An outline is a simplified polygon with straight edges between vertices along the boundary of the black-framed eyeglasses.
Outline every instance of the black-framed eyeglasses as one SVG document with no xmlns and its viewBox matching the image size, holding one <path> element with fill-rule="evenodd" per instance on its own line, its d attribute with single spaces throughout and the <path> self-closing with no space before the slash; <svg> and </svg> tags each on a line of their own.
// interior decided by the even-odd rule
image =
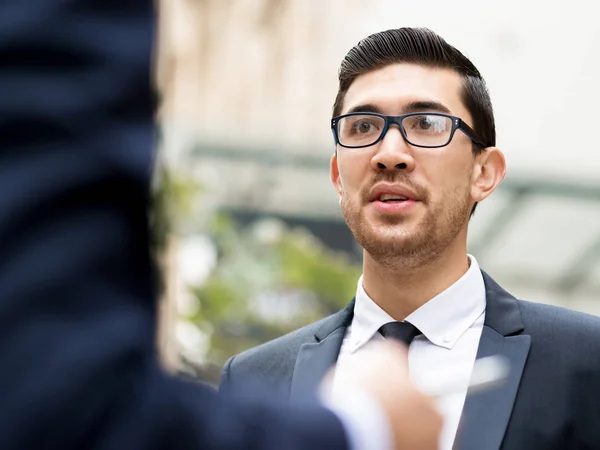
<svg viewBox="0 0 600 450">
<path fill-rule="evenodd" d="M 475 144 L 485 148 L 485 144 L 477 140 L 475 131 L 460 118 L 442 113 L 425 113 L 419 112 L 396 116 L 388 116 L 376 113 L 359 112 L 339 116 L 332 118 L 331 123 L 333 133 L 336 144 L 348 148 L 359 148 L 371 146 L 381 141 L 384 137 L 392 124 L 398 125 L 401 133 L 406 142 L 413 146 L 425 148 L 438 148 L 446 146 L 450 143 L 457 129 L 461 130 Z"/>
</svg>

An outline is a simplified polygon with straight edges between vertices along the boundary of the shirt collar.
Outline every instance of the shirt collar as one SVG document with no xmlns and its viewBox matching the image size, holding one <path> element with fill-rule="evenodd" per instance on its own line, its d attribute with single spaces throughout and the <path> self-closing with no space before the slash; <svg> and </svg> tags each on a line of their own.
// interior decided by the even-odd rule
<svg viewBox="0 0 600 450">
<path fill-rule="evenodd" d="M 486 305 L 485 286 L 479 266 L 474 256 L 468 255 L 470 262 L 469 268 L 463 276 L 448 288 L 427 302 L 404 319 L 418 328 L 428 340 L 435 345 L 450 349 L 454 347 L 459 338 L 464 334 L 483 313 Z M 366 293 L 363 287 L 361 276 L 358 282 L 352 327 L 352 333 L 349 351 L 354 352 L 368 342 L 377 332 L 381 326 L 395 320 L 381 309 Z"/>
</svg>

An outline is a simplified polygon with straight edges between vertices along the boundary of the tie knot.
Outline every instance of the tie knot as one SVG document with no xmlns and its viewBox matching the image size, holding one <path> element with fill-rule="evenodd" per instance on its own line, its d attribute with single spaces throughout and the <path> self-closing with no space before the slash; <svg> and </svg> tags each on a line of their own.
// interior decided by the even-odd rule
<svg viewBox="0 0 600 450">
<path fill-rule="evenodd" d="M 422 333 L 415 326 L 408 322 L 390 322 L 380 327 L 379 332 L 383 337 L 387 339 L 391 338 L 396 339 L 402 342 L 406 345 L 409 346 L 412 341 L 415 337 Z"/>
</svg>

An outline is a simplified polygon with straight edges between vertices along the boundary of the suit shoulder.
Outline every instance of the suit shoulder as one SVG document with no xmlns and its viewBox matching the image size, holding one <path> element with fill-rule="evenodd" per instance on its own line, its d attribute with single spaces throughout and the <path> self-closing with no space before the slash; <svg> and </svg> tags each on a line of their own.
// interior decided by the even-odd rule
<svg viewBox="0 0 600 450">
<path fill-rule="evenodd" d="M 245 365 L 249 363 L 253 365 L 263 361 L 270 361 L 291 358 L 295 359 L 297 353 L 301 345 L 307 342 L 315 342 L 314 334 L 329 317 L 317 321 L 282 336 L 247 350 L 235 356 L 232 360 L 232 366 Z"/>
<path fill-rule="evenodd" d="M 600 347 L 600 317 L 562 307 L 522 300 L 519 300 L 519 305 L 526 330 L 529 328 L 534 331 L 546 334 L 546 333 L 557 334 L 563 338 L 572 337 L 588 341 L 595 341 Z"/>
<path fill-rule="evenodd" d="M 270 391 L 285 398 L 289 395 L 290 383 L 293 373 L 298 353 L 302 344 L 316 342 L 315 333 L 328 320 L 335 320 L 330 317 L 323 319 L 250 349 L 230 358 L 223 369 L 221 381 L 221 387 L 224 392 L 230 392 L 252 383 L 259 387 L 268 385 Z"/>
</svg>

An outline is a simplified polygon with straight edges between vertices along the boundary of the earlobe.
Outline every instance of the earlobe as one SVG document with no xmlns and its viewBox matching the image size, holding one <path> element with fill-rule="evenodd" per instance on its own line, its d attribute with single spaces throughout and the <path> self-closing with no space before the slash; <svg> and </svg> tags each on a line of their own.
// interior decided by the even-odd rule
<svg viewBox="0 0 600 450">
<path fill-rule="evenodd" d="M 472 197 L 475 202 L 479 202 L 485 199 L 494 191 L 504 178 L 506 173 L 506 162 L 503 154 L 497 147 L 489 147 L 478 156 L 474 170 L 474 178 L 472 186 Z"/>
</svg>

